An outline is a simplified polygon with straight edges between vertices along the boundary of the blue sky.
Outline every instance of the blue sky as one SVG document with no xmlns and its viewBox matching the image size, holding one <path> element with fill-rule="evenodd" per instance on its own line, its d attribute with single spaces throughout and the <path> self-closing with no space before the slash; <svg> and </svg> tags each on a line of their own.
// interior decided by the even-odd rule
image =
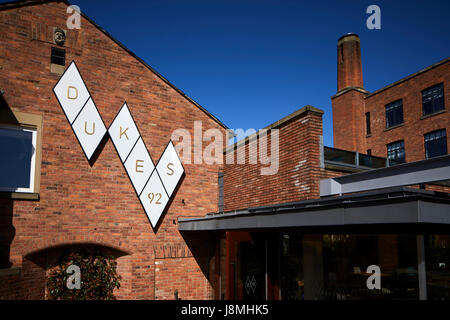
<svg viewBox="0 0 450 320">
<path fill-rule="evenodd" d="M 230 128 L 257 129 L 264 127 L 308 104 L 324 110 L 324 143 L 329 146 L 333 146 L 332 129 L 331 97 L 336 91 L 336 45 L 339 37 L 350 32 L 357 33 L 361 40 L 364 85 L 367 90 L 373 91 L 450 56 L 450 1 L 384 1 L 344 0 L 339 1 L 211 0 L 104 1 L 72 0 L 87 15 L 176 86 L 218 118 Z M 381 8 L 381 30 L 368 30 L 366 26 L 366 8 L 373 3 Z"/>
</svg>

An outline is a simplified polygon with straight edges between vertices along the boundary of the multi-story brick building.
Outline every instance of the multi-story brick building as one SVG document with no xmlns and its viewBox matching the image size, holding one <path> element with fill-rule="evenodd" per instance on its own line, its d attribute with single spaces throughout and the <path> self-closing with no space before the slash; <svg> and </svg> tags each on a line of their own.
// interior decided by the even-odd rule
<svg viewBox="0 0 450 320">
<path fill-rule="evenodd" d="M 450 102 L 450 59 L 448 58 L 373 92 L 369 92 L 364 88 L 362 70 L 360 40 L 356 34 L 348 34 L 338 39 L 337 62 L 338 67 L 337 80 L 337 93 L 332 96 L 334 143 L 335 148 L 360 152 L 408 162 L 421 160 L 448 153 L 448 134 L 450 126 L 450 116 L 448 109 Z"/>
<path fill-rule="evenodd" d="M 448 103 L 449 58 L 371 94 L 363 88 L 359 37 L 349 33 L 338 40 L 338 93 L 333 96 L 334 148 L 322 146 L 322 110 L 308 106 L 270 125 L 265 129 L 277 129 L 279 134 L 279 168 L 276 175 L 261 176 L 261 165 L 225 164 L 221 192 L 223 196 L 223 211 L 200 218 L 182 219 L 179 227 L 184 233 L 213 232 L 217 235 L 216 266 L 216 298 L 243 299 L 450 299 L 450 288 L 442 282 L 450 279 L 450 270 L 444 262 L 434 262 L 436 252 L 440 251 L 445 257 L 450 257 L 450 251 L 444 248 L 449 242 L 448 219 L 431 222 L 432 208 L 424 209 L 419 213 L 415 210 L 432 198 L 447 203 L 441 212 L 445 217 L 448 210 L 448 194 L 417 190 L 417 185 L 448 192 L 450 160 L 446 148 L 449 117 L 445 107 Z M 239 153 L 244 154 L 248 163 L 257 152 L 260 138 L 257 133 L 226 149 L 239 158 Z M 377 296 L 367 289 L 364 275 L 370 274 L 370 266 L 377 266 L 383 275 L 383 288 Z M 396 166 L 406 160 L 410 162 L 429 158 L 431 159 Z M 429 182 L 441 184 L 440 186 L 424 186 Z M 393 186 L 410 186 L 408 188 L 389 188 Z M 431 197 L 425 201 L 425 193 Z"/>
</svg>

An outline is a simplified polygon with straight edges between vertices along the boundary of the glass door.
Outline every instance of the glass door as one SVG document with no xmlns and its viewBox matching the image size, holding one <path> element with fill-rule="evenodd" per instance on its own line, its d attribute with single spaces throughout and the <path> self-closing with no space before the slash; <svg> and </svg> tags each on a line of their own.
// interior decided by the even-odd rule
<svg viewBox="0 0 450 320">
<path fill-rule="evenodd" d="M 266 258 L 266 241 L 262 240 L 255 240 L 257 241 L 238 242 L 237 259 L 238 264 L 236 269 L 237 275 L 236 274 L 237 286 L 236 284 L 238 299 L 249 300 L 266 300 L 266 287 L 267 283 L 266 278 L 266 267 L 267 263 Z"/>
</svg>

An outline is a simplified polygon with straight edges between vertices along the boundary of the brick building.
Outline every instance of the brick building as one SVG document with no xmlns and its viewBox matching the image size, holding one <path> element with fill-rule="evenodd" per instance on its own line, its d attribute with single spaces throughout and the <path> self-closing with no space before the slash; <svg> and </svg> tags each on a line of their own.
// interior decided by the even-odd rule
<svg viewBox="0 0 450 320">
<path fill-rule="evenodd" d="M 222 210 L 199 218 L 180 219 L 180 230 L 185 234 L 215 233 L 217 239 L 215 275 L 216 279 L 215 297 L 230 299 L 338 299 L 450 299 L 450 270 L 447 263 L 450 253 L 445 247 L 449 244 L 448 194 L 450 159 L 447 153 L 446 132 L 449 126 L 449 117 L 445 107 L 448 103 L 449 58 L 371 94 L 363 86 L 359 36 L 348 34 L 338 40 L 338 91 L 332 98 L 334 129 L 334 148 L 323 146 L 322 110 L 307 106 L 261 130 L 278 130 L 279 169 L 276 175 L 261 176 L 261 165 L 225 164 L 220 191 L 223 196 Z M 260 134 L 256 133 L 226 149 L 236 158 L 244 154 L 248 164 L 258 150 Z M 382 290 L 375 294 L 366 287 L 366 278 L 374 264 L 384 277 Z M 439 203 L 442 221 L 433 220 L 433 208 L 425 208 L 429 200 Z M 273 135 L 271 131 L 267 139 L 272 144 Z M 437 252 L 443 255 L 436 259 Z"/>
<path fill-rule="evenodd" d="M 359 152 L 407 162 L 421 160 L 448 153 L 448 134 L 450 126 L 450 116 L 447 109 L 450 103 L 449 79 L 450 75 L 450 57 L 371 93 L 364 89 L 361 58 L 360 39 L 356 34 L 346 34 L 338 40 L 337 60 L 338 69 L 337 78 L 337 93 L 332 96 L 334 143 L 335 148 Z"/>
<path fill-rule="evenodd" d="M 23 1 L 0 4 L 0 85 L 1 93 L 0 134 L 2 153 L 0 204 L 0 299 L 45 299 L 47 273 L 68 250 L 97 250 L 115 257 L 122 280 L 115 297 L 122 299 L 318 299 L 374 298 L 365 286 L 365 270 L 371 264 L 379 265 L 387 281 L 383 282 L 383 297 L 396 299 L 423 298 L 427 291 L 430 298 L 449 298 L 450 262 L 447 213 L 450 205 L 448 194 L 402 187 L 422 183 L 448 181 L 449 156 L 437 157 L 418 164 L 385 167 L 399 162 L 386 160 L 387 153 L 365 140 L 365 112 L 371 112 L 372 121 L 377 122 L 375 111 L 362 108 L 360 103 L 370 96 L 363 88 L 359 44 L 355 36 L 344 36 L 346 50 L 355 58 L 339 65 L 339 93 L 332 99 L 335 118 L 350 117 L 344 121 L 354 124 L 335 132 L 336 149 L 323 146 L 322 110 L 308 105 L 235 144 L 224 148 L 226 163 L 186 161 L 183 153 L 183 174 L 170 191 L 163 171 L 159 169 L 174 131 L 181 128 L 193 136 L 192 149 L 205 152 L 207 146 L 195 139 L 197 121 L 202 121 L 201 134 L 211 130 L 225 136 L 227 127 L 175 87 L 83 14 L 81 30 L 65 30 L 68 3 L 64 1 Z M 131 156 L 133 171 L 147 170 L 145 161 L 132 156 L 133 150 L 123 156 L 119 139 L 131 136 L 131 126 L 114 133 L 115 123 L 126 106 L 130 113 L 130 122 L 136 124 L 134 150 L 141 141 L 156 165 L 146 183 L 139 187 L 127 164 Z M 361 180 L 384 179 L 417 170 L 416 165 L 431 170 L 426 181 L 414 179 L 387 190 L 346 191 L 347 178 L 360 189 Z M 142 199 L 156 172 L 162 182 L 161 193 L 167 192 L 167 205 L 157 221 Z M 251 161 L 261 156 L 262 146 L 271 156 L 278 155 L 274 173 L 261 174 L 275 162 Z M 449 76 L 446 61 L 408 81 L 442 70 L 442 83 Z M 29 143 L 32 151 L 10 159 L 5 156 L 21 150 L 22 143 Z M 449 113 L 437 109 L 431 119 L 439 119 Z M 107 132 L 93 143 L 95 129 Z M 393 88 L 373 93 L 375 100 Z M 436 266 L 435 256 L 447 258 Z M 371 127 L 373 137 L 379 128 L 373 123 Z M 147 201 L 156 201 L 156 191 Z M 75 104 L 83 97 L 84 106 Z M 28 174 L 13 175 L 17 170 Z M 424 253 L 428 254 L 426 271 Z M 364 153 L 372 148 L 372 156 Z"/>
<path fill-rule="evenodd" d="M 109 127 L 125 100 L 155 164 L 165 149 L 175 128 L 183 128 L 193 135 L 194 121 L 202 121 L 202 132 L 212 128 L 225 132 L 225 125 L 175 87 L 86 16 L 81 17 L 82 28 L 69 30 L 66 26 L 68 4 L 64 1 L 19 1 L 0 5 L 0 49 L 1 127 L 4 138 L 8 128 L 20 130 L 28 127 L 36 138 L 34 184 L 26 191 L 2 189 L 0 203 L 1 221 L 0 298 L 35 299 L 45 298 L 45 273 L 65 250 L 76 246 L 98 248 L 117 257 L 119 273 L 122 277 L 121 289 L 117 292 L 117 298 L 149 299 L 173 299 L 176 291 L 181 299 L 206 299 L 212 297 L 211 284 L 208 279 L 210 254 L 202 253 L 194 258 L 191 250 L 206 250 L 204 245 L 194 247 L 195 239 L 189 242 L 180 235 L 177 224 L 178 216 L 199 216 L 218 210 L 218 191 L 217 180 L 219 165 L 184 164 L 185 174 L 158 225 L 153 229 L 137 196 L 111 140 L 105 140 L 96 156 L 89 163 L 52 90 L 66 68 L 74 61 L 105 124 Z M 7 172 L 15 169 L 4 167 L 11 164 L 2 162 L 2 187 L 5 187 Z M 64 32 L 65 43 L 56 43 L 57 27 Z M 12 150 L 2 145 L 2 160 Z M 71 88 L 68 95 L 75 96 L 75 91 Z"/>
<path fill-rule="evenodd" d="M 276 175 L 261 176 L 261 164 L 248 165 L 261 138 L 259 132 L 227 148 L 226 152 L 236 158 L 244 153 L 247 164 L 225 164 L 219 191 L 223 199 L 222 210 L 200 217 L 179 219 L 179 230 L 185 235 L 208 235 L 216 241 L 215 264 L 215 298 L 247 300 L 282 299 L 296 300 L 325 299 L 450 299 L 450 288 L 447 284 L 450 277 L 450 268 L 432 261 L 435 253 L 441 251 L 443 261 L 450 257 L 450 252 L 446 247 L 450 242 L 448 213 L 450 202 L 447 193 L 418 189 L 413 186 L 422 183 L 441 183 L 440 189 L 448 187 L 450 160 L 448 155 L 427 160 L 423 163 L 399 164 L 388 159 L 322 146 L 322 110 L 307 106 L 261 130 L 270 130 L 267 141 L 272 144 L 274 129 L 279 131 L 279 168 Z M 376 294 L 366 288 L 367 267 L 377 265 L 383 274 L 383 290 Z M 435 212 L 440 220 L 430 218 Z M 423 174 L 420 170 L 428 170 L 425 179 Z M 427 253 L 427 261 L 423 252 Z"/>
</svg>

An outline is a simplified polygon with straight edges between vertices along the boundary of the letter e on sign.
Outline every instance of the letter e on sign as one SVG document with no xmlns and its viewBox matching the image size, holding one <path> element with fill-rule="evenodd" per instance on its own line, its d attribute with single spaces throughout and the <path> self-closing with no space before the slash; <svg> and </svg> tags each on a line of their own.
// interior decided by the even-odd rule
<svg viewBox="0 0 450 320">
<path fill-rule="evenodd" d="M 124 164 L 126 170 L 133 185 L 135 189 L 137 194 L 139 195 L 147 182 L 154 169 L 154 165 L 150 155 L 148 152 L 141 136 L 126 160 Z"/>
</svg>

